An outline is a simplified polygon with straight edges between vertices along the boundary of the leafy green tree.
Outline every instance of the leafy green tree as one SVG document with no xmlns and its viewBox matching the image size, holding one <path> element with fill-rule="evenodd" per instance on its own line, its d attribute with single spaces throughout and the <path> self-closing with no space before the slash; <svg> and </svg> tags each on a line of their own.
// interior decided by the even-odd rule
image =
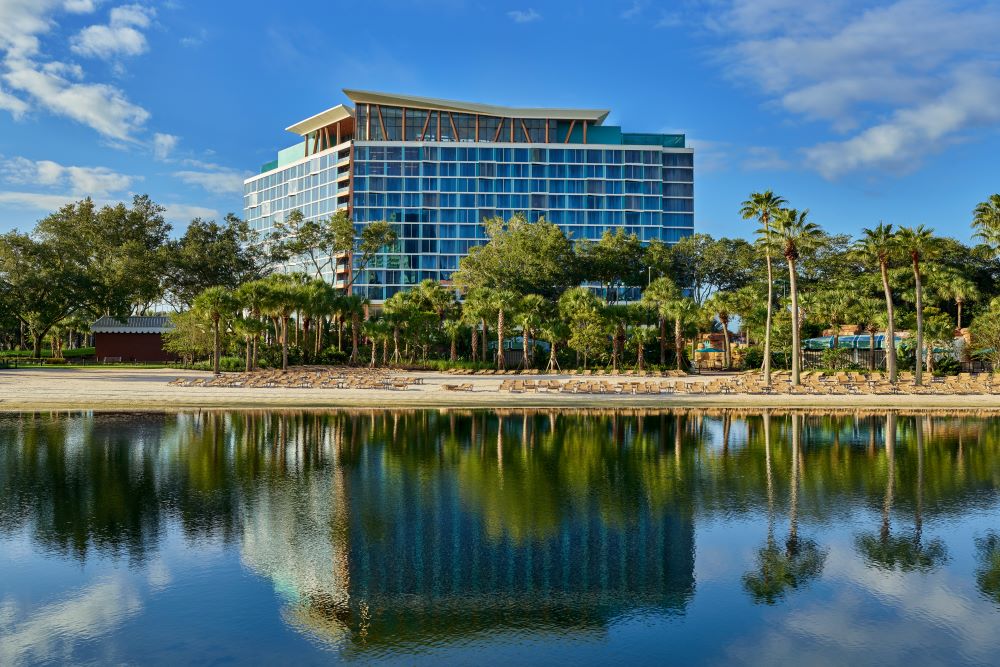
<svg viewBox="0 0 1000 667">
<path fill-rule="evenodd" d="M 915 372 L 915 384 L 922 385 L 924 346 L 923 281 L 921 262 L 933 259 L 936 253 L 937 242 L 932 230 L 922 225 L 915 227 L 901 227 L 896 236 L 896 244 L 902 253 L 910 258 L 915 287 L 916 329 L 916 342 L 917 358 Z"/>
<path fill-rule="evenodd" d="M 791 368 L 793 385 L 800 385 L 801 345 L 799 301 L 796 263 L 802 253 L 815 247 L 821 238 L 821 229 L 807 219 L 808 210 L 782 209 L 773 220 L 775 242 L 779 244 L 788 266 L 791 303 L 792 329 L 792 361 Z"/>
<path fill-rule="evenodd" d="M 203 358 L 214 353 L 214 338 L 211 323 L 205 319 L 204 314 L 193 310 L 189 310 L 179 313 L 172 313 L 170 317 L 173 327 L 163 335 L 164 349 L 169 352 L 176 355 L 187 363 L 191 363 L 197 358 Z"/>
<path fill-rule="evenodd" d="M 880 222 L 874 229 L 864 228 L 862 236 L 855 245 L 855 251 L 863 260 L 878 266 L 885 300 L 886 322 L 886 332 L 884 344 L 889 381 L 894 384 L 897 380 L 897 357 L 895 339 L 895 320 L 892 287 L 889 274 L 890 264 L 897 251 L 896 235 L 891 226 Z"/>
<path fill-rule="evenodd" d="M 886 315 L 883 304 L 877 299 L 869 297 L 862 297 L 855 300 L 852 304 L 849 315 L 869 336 L 869 349 L 871 353 L 869 359 L 869 370 L 874 371 L 876 366 L 875 361 L 875 354 L 876 336 L 884 322 Z"/>
<path fill-rule="evenodd" d="M 304 267 L 308 267 L 316 278 L 322 279 L 325 272 L 335 272 L 338 256 L 351 253 L 354 243 L 354 227 L 345 210 L 340 210 L 323 220 L 312 219 L 308 221 L 299 209 L 290 212 L 284 221 L 274 223 L 272 232 L 269 239 L 277 256 L 286 263 L 291 260 L 300 261 Z"/>
<path fill-rule="evenodd" d="M 349 360 L 349 364 L 356 365 L 359 361 L 359 353 L 360 337 L 362 333 L 362 319 L 368 301 L 357 295 L 350 295 L 341 299 L 342 310 L 349 316 L 351 323 L 352 348 Z"/>
<path fill-rule="evenodd" d="M 608 324 L 604 316 L 605 304 L 587 288 L 577 287 L 568 290 L 560 297 L 558 307 L 561 315 L 568 325 L 570 334 L 568 338 L 568 346 L 583 357 L 583 369 L 587 368 L 589 358 L 604 346 L 608 333 Z"/>
<path fill-rule="evenodd" d="M 816 298 L 815 302 L 814 315 L 825 327 L 833 330 L 833 349 L 839 348 L 840 328 L 847 323 L 855 303 L 854 290 L 849 287 L 841 285 L 834 285 L 815 293 Z"/>
<path fill-rule="evenodd" d="M 398 233 L 391 223 L 386 221 L 374 221 L 365 224 L 360 233 L 354 240 L 348 252 L 348 265 L 350 269 L 349 277 L 345 284 L 345 292 L 349 293 L 357 277 L 367 270 L 380 251 L 394 246 L 398 240 Z"/>
<path fill-rule="evenodd" d="M 639 286 L 643 283 L 644 255 L 643 248 L 636 234 L 625 232 L 624 228 L 619 227 L 614 230 L 605 230 L 600 240 L 595 243 L 585 240 L 578 242 L 577 251 L 581 271 L 586 278 L 600 283 L 609 303 L 617 303 L 620 288 Z"/>
<path fill-rule="evenodd" d="M 217 286 L 208 288 L 200 293 L 195 299 L 193 309 L 211 321 L 213 337 L 213 372 L 218 375 L 220 371 L 221 345 L 221 330 L 235 312 L 237 303 L 230 291 L 223 287 Z"/>
<path fill-rule="evenodd" d="M 656 338 L 655 329 L 647 325 L 639 325 L 630 327 L 628 335 L 631 347 L 635 350 L 636 358 L 636 367 L 641 373 L 645 368 L 645 350 Z"/>
<path fill-rule="evenodd" d="M 498 218 L 487 219 L 483 222 L 488 240 L 486 244 L 471 248 L 469 254 L 461 260 L 459 270 L 451 276 L 455 285 L 466 291 L 478 288 L 510 290 L 518 294 L 538 294 L 554 300 L 568 287 L 578 283 L 578 274 L 572 245 L 558 226 L 543 220 L 531 224 L 521 215 L 515 215 L 508 221 Z"/>
<path fill-rule="evenodd" d="M 748 199 L 741 204 L 740 216 L 745 220 L 756 220 L 761 226 L 758 232 L 758 237 L 763 240 L 762 246 L 765 252 L 767 276 L 767 309 L 764 344 L 764 382 L 769 385 L 771 380 L 771 335 L 773 319 L 773 308 L 774 298 L 773 289 L 774 281 L 772 259 L 772 222 L 775 216 L 787 203 L 785 199 L 775 194 L 770 190 L 757 193 L 752 193 Z"/>
<path fill-rule="evenodd" d="M 267 244 L 262 242 L 244 221 L 231 214 L 226 216 L 224 224 L 198 219 L 193 220 L 180 238 L 169 243 L 165 249 L 165 271 L 166 297 L 175 309 L 189 308 L 198 294 L 210 286 L 220 286 L 235 290 L 243 283 L 262 278 L 269 273 L 273 258 Z"/>
</svg>

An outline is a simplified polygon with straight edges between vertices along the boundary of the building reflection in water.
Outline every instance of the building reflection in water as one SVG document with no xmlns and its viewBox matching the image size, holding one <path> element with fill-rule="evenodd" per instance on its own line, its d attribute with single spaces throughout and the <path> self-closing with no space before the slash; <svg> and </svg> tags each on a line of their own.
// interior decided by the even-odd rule
<svg viewBox="0 0 1000 667">
<path fill-rule="evenodd" d="M 856 557 L 869 568 L 928 572 L 948 562 L 948 547 L 927 528 L 935 519 L 993 507 L 1000 464 L 1000 420 L 957 414 L 923 415 L 714 411 L 411 411 L 201 413 L 170 415 L 11 415 L 0 417 L 0 534 L 25 534 L 44 552 L 85 563 L 93 552 L 143 565 L 157 549 L 167 526 L 178 526 L 192 545 L 208 539 L 237 547 L 244 567 L 270 580 L 282 598 L 285 621 L 318 641 L 359 653 L 453 642 L 497 632 L 601 634 L 617 618 L 639 613 L 683 614 L 695 593 L 695 521 L 746 517 L 760 519 L 760 541 L 742 579 L 744 594 L 757 603 L 779 604 L 822 578 L 827 551 L 820 526 L 868 511 L 878 521 L 855 538 Z M 978 538 L 976 581 L 984 598 L 1000 601 L 1000 538 L 991 532 Z"/>
</svg>

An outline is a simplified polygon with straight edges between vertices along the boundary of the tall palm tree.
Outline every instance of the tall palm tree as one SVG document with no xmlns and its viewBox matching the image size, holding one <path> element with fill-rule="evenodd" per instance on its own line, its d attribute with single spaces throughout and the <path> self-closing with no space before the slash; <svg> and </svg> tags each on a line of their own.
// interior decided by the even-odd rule
<svg viewBox="0 0 1000 667">
<path fill-rule="evenodd" d="M 915 227 L 901 227 L 896 236 L 896 243 L 900 250 L 910 258 L 915 283 L 916 321 L 917 322 L 915 383 L 921 386 L 924 356 L 924 339 L 923 288 L 921 262 L 932 258 L 936 253 L 938 243 L 932 230 L 922 225 Z"/>
<path fill-rule="evenodd" d="M 461 333 L 465 323 L 460 319 L 445 319 L 443 326 L 443 330 L 448 337 L 450 342 L 449 357 L 450 362 L 454 363 L 458 360 L 457 351 L 457 338 Z"/>
<path fill-rule="evenodd" d="M 869 336 L 869 349 L 870 353 L 869 364 L 869 370 L 875 371 L 875 346 L 876 336 L 885 317 L 884 308 L 877 298 L 862 297 L 853 304 L 850 315 Z"/>
<path fill-rule="evenodd" d="M 855 249 L 861 257 L 878 265 L 882 283 L 885 301 L 886 319 L 886 332 L 884 340 L 884 347 L 886 355 L 886 364 L 889 375 L 889 381 L 894 384 L 897 380 L 897 358 L 895 342 L 895 327 L 893 297 L 892 289 L 889 278 L 889 269 L 890 263 L 896 252 L 896 235 L 891 224 L 887 225 L 881 222 L 874 229 L 864 228 L 862 237 L 855 245 Z"/>
<path fill-rule="evenodd" d="M 782 209 L 774 219 L 775 233 L 775 243 L 780 245 L 788 266 L 792 324 L 792 384 L 800 385 L 801 343 L 799 301 L 796 264 L 803 252 L 808 252 L 816 247 L 822 237 L 821 228 L 808 220 L 808 210 Z"/>
<path fill-rule="evenodd" d="M 357 365 L 359 358 L 359 339 L 362 332 L 362 328 L 361 321 L 365 311 L 367 300 L 357 295 L 352 295 L 340 298 L 341 306 L 341 310 L 350 316 L 351 326 L 352 350 L 349 359 L 350 365 Z"/>
<path fill-rule="evenodd" d="M 504 342 L 506 334 L 506 315 L 514 315 L 518 311 L 520 297 L 515 291 L 504 289 L 498 290 L 491 290 L 490 301 L 497 316 L 497 336 L 498 346 L 496 362 L 498 371 L 505 369 Z"/>
<path fill-rule="evenodd" d="M 263 311 L 280 322 L 280 336 L 282 348 L 282 370 L 288 370 L 288 324 L 291 314 L 300 306 L 300 287 L 290 275 L 284 274 L 273 274 L 267 278 L 268 288 L 264 300 Z"/>
<path fill-rule="evenodd" d="M 229 290 L 220 286 L 216 286 L 205 289 L 197 296 L 193 303 L 195 310 L 201 312 L 212 322 L 213 334 L 213 371 L 216 375 L 220 374 L 221 335 L 220 333 L 222 320 L 231 316 L 236 307 L 236 302 Z"/>
<path fill-rule="evenodd" d="M 641 301 L 655 311 L 658 316 L 660 352 L 660 366 L 666 364 L 668 305 L 680 297 L 680 292 L 675 284 L 670 278 L 663 276 L 652 281 L 643 292 Z"/>
<path fill-rule="evenodd" d="M 974 217 L 972 225 L 977 231 L 976 236 L 988 244 L 995 247 L 1000 246 L 1000 194 L 992 194 L 987 200 L 979 203 L 973 211 Z"/>
<path fill-rule="evenodd" d="M 677 370 L 683 370 L 683 328 L 698 319 L 699 315 L 699 307 L 693 299 L 686 297 L 681 297 L 669 303 L 665 311 L 674 321 L 674 344 Z"/>
<path fill-rule="evenodd" d="M 785 199 L 775 194 L 770 190 L 757 193 L 752 193 L 749 199 L 742 203 L 740 213 L 743 219 L 748 220 L 755 219 L 760 224 L 763 231 L 763 246 L 765 251 L 767 271 L 767 311 L 765 328 L 764 359 L 764 384 L 770 384 L 771 374 L 771 334 L 773 315 L 773 286 L 774 282 L 771 252 L 771 224 L 775 216 L 787 203 Z"/>
<path fill-rule="evenodd" d="M 524 368 L 530 368 L 533 364 L 532 354 L 533 338 L 543 320 L 544 315 L 549 305 L 545 298 L 536 294 L 528 294 L 521 299 L 515 321 L 522 331 L 522 364 Z"/>
<path fill-rule="evenodd" d="M 956 306 L 956 329 L 962 329 L 962 313 L 964 304 L 969 301 L 974 301 L 981 297 L 979 291 L 974 282 L 957 271 L 951 270 L 940 276 L 936 282 L 936 291 L 941 298 L 954 302 Z"/>
<path fill-rule="evenodd" d="M 247 311 L 250 319 L 260 320 L 267 297 L 269 285 L 265 279 L 244 282 L 235 292 L 235 296 L 241 308 Z M 258 350 L 260 337 L 264 328 L 256 328 L 252 334 L 252 348 L 250 366 L 249 370 L 256 370 L 258 363 Z"/>
<path fill-rule="evenodd" d="M 446 287 L 439 282 L 431 279 L 425 279 L 419 284 L 418 289 L 422 298 L 430 309 L 438 316 L 439 322 L 439 327 L 442 327 L 447 314 L 456 304 L 455 294 L 453 290 Z"/>
<path fill-rule="evenodd" d="M 707 301 L 705 305 L 709 310 L 718 320 L 721 326 L 724 337 L 724 364 L 727 369 L 732 368 L 732 358 L 729 325 L 734 306 L 731 294 L 727 292 L 715 292 Z"/>
</svg>

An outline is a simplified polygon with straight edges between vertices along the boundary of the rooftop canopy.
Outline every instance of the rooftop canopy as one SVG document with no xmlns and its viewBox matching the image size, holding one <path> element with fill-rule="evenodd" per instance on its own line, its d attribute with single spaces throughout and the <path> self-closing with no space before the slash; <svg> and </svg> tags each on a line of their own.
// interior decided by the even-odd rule
<svg viewBox="0 0 1000 667">
<path fill-rule="evenodd" d="M 588 121 L 598 125 L 604 121 L 610 110 L 539 108 L 520 108 L 499 106 L 406 95 L 344 89 L 344 93 L 355 104 L 374 104 L 398 107 L 416 108 L 468 113 L 511 118 L 527 119 L 531 118 Z"/>
<path fill-rule="evenodd" d="M 102 316 L 91 327 L 91 333 L 124 333 L 147 334 L 162 334 L 173 330 L 173 324 L 168 316 L 141 316 L 129 317 L 124 321 L 108 316 Z"/>
</svg>

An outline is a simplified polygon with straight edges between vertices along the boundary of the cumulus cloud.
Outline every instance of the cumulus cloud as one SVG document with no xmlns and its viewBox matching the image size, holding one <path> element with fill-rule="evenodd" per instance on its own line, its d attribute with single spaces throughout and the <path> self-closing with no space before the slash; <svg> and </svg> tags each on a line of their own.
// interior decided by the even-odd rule
<svg viewBox="0 0 1000 667">
<path fill-rule="evenodd" d="M 89 196 L 96 198 L 102 198 L 112 193 L 119 193 L 128 190 L 135 179 L 131 176 L 117 172 L 105 167 L 91 167 L 65 166 L 50 160 L 35 161 L 22 157 L 15 157 L 0 164 L 0 174 L 7 183 L 22 185 L 34 185 L 68 189 L 70 198 Z"/>
<path fill-rule="evenodd" d="M 826 123 L 834 133 L 849 135 L 847 139 L 826 142 L 805 150 L 807 163 L 829 179 L 855 169 L 912 167 L 922 157 L 971 129 L 1000 122 L 995 95 L 1000 42 L 994 36 L 1000 32 L 1000 5 L 979 0 L 897 0 L 869 9 L 856 0 L 831 0 L 821 3 L 803 3 L 796 0 L 729 0 L 723 11 L 713 13 L 708 26 L 724 37 L 727 45 L 719 51 L 719 60 L 731 78 L 763 94 L 775 107 L 806 120 Z"/>
<path fill-rule="evenodd" d="M 507 13 L 512 20 L 517 23 L 528 23 L 540 20 L 543 17 L 537 11 L 531 8 L 524 10 L 512 10 Z"/>
<path fill-rule="evenodd" d="M 154 157 L 159 160 L 164 160 L 168 158 L 176 147 L 180 137 L 169 134 L 159 133 L 155 133 L 153 139 L 153 147 Z"/>
<path fill-rule="evenodd" d="M 242 192 L 243 182 L 247 176 L 243 173 L 238 171 L 221 167 L 212 170 L 198 171 L 190 170 L 174 172 L 174 176 L 189 185 L 198 186 L 209 192 L 219 195 L 225 195 L 238 194 Z"/>
<path fill-rule="evenodd" d="M 150 115 L 145 109 L 130 102 L 122 90 L 112 85 L 86 82 L 84 70 L 77 64 L 41 58 L 40 39 L 56 26 L 52 16 L 60 11 L 85 13 L 93 11 L 95 2 L 83 0 L 3 0 L 0 4 L 0 101 L 0 108 L 19 118 L 37 108 L 77 121 L 94 129 L 105 137 L 121 141 L 131 141 L 134 133 L 142 128 Z M 147 26 L 151 14 L 137 6 L 129 5 L 112 10 L 111 24 L 119 26 Z"/>
<path fill-rule="evenodd" d="M 210 208 L 194 205 L 175 203 L 173 204 L 164 204 L 165 209 L 164 216 L 167 221 L 174 224 L 187 223 L 195 218 L 199 218 L 207 220 L 220 218 L 217 210 Z"/>
<path fill-rule="evenodd" d="M 89 56 L 108 60 L 119 57 L 139 55 L 147 51 L 148 45 L 145 36 L 140 30 L 149 27 L 155 13 L 153 9 L 133 4 L 113 8 L 110 13 L 109 23 L 105 25 L 92 25 L 85 28 L 71 40 L 71 48 L 73 52 L 83 56 Z"/>
</svg>

